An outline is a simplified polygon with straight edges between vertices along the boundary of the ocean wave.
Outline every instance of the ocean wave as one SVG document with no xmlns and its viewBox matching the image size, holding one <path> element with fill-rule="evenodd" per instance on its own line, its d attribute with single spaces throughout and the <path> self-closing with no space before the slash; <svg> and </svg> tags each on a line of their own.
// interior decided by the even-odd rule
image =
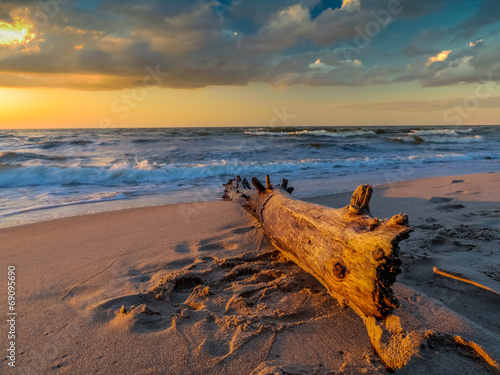
<svg viewBox="0 0 500 375">
<path fill-rule="evenodd" d="M 87 140 L 73 140 L 71 141 L 42 141 L 38 142 L 40 148 L 47 149 L 56 148 L 54 147 L 69 146 L 67 145 L 74 146 L 83 146 L 88 145 L 93 143 L 93 141 Z"/>
<path fill-rule="evenodd" d="M 225 178 L 237 175 L 247 176 L 284 173 L 290 175 L 313 170 L 331 173 L 337 168 L 346 168 L 350 170 L 365 168 L 369 169 L 398 166 L 402 164 L 411 164 L 485 159 L 484 155 L 474 154 L 423 154 L 406 157 L 378 158 L 355 158 L 326 160 L 322 159 L 305 159 L 297 161 L 267 162 L 246 162 L 221 160 L 201 163 L 183 164 L 161 164 L 151 163 L 147 160 L 137 161 L 133 164 L 122 162 L 102 167 L 85 167 L 73 166 L 64 168 L 52 166 L 34 166 L 0 169 L 0 187 L 11 187 L 53 185 L 89 185 L 110 186 L 148 184 L 165 184 L 177 181 L 191 181 L 199 179 L 216 178 Z"/>
<path fill-rule="evenodd" d="M 85 197 L 84 198 L 72 201 L 41 205 L 37 205 L 0 213 L 0 217 L 5 217 L 23 213 L 41 210 L 55 208 L 65 207 L 69 206 L 85 204 L 118 200 L 125 199 L 125 194 L 118 192 L 112 192 L 108 193 L 100 193 Z"/>
<path fill-rule="evenodd" d="M 343 131 L 311 130 L 285 131 L 268 131 L 258 130 L 256 131 L 246 131 L 243 133 L 248 135 L 265 136 L 298 136 L 302 135 L 309 136 L 309 135 L 316 136 L 320 136 L 337 137 L 341 138 L 358 136 L 371 135 L 377 134 L 371 130 L 363 130 Z"/>
<path fill-rule="evenodd" d="M 415 136 L 436 135 L 444 135 L 457 136 L 460 134 L 466 134 L 471 133 L 473 129 L 471 128 L 467 128 L 469 129 L 444 129 L 422 130 L 411 130 L 410 136 L 411 135 Z"/>
<path fill-rule="evenodd" d="M 483 142 L 484 140 L 481 136 L 477 135 L 472 137 L 464 137 L 442 136 L 433 136 L 413 135 L 413 134 L 407 137 L 387 138 L 391 141 L 403 143 L 421 144 L 426 143 L 438 143 L 446 144 L 444 143 L 461 144 L 474 143 Z"/>
<path fill-rule="evenodd" d="M 12 152 L 9 151 L 5 152 L 0 152 L 0 163 L 4 164 L 14 164 L 27 161 L 39 159 L 42 160 L 63 161 L 69 159 L 69 157 L 57 155 L 49 155 L 33 153 L 24 153 Z"/>
<path fill-rule="evenodd" d="M 161 141 L 160 139 L 135 139 L 130 142 L 134 143 L 155 143 Z"/>
<path fill-rule="evenodd" d="M 72 140 L 74 141 L 70 141 L 69 144 L 74 145 L 86 145 L 94 143 L 92 142 L 94 141 L 86 140 Z"/>
</svg>

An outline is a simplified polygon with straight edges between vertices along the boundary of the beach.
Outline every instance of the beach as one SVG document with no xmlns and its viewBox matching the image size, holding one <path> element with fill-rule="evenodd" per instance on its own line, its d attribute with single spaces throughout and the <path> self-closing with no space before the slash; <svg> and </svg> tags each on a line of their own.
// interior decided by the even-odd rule
<svg viewBox="0 0 500 375">
<path fill-rule="evenodd" d="M 12 265 L 16 268 L 16 302 L 17 314 L 16 367 L 11 373 L 104 374 L 386 374 L 385 368 L 372 351 L 364 322 L 348 307 L 341 307 L 318 281 L 282 256 L 269 242 L 256 219 L 233 202 L 209 201 L 130 209 L 64 218 L 0 229 L 2 269 Z M 406 212 L 414 233 L 399 245 L 403 271 L 393 289 L 400 302 L 398 313 L 405 330 L 423 333 L 427 338 L 400 374 L 493 374 L 499 372 L 500 354 L 500 252 L 500 173 L 484 173 L 404 181 L 375 187 L 370 210 L 379 219 Z M 349 204 L 351 192 L 307 198 L 311 202 L 337 208 Z M 0 299 L 6 301 L 8 292 L 2 287 Z M 6 336 L 8 323 L 2 322 L 2 337 Z"/>
<path fill-rule="evenodd" d="M 0 0 L 0 316 L 0 375 L 80 374 L 193 375 L 472 375 L 500 374 L 500 1 L 366 0 L 307 1 L 231 0 L 202 1 Z"/>
</svg>

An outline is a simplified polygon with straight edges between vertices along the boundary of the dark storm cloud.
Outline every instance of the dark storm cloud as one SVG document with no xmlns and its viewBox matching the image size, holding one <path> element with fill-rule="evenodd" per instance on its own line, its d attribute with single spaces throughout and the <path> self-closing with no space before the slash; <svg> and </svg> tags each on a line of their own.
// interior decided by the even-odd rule
<svg viewBox="0 0 500 375">
<path fill-rule="evenodd" d="M 369 64 L 374 52 L 356 46 L 353 41 L 367 24 L 381 22 L 379 18 L 391 9 L 399 9 L 390 18 L 414 19 L 444 10 L 447 1 L 413 0 L 353 0 L 343 9 L 341 0 L 252 0 L 227 0 L 139 1 L 133 0 L 71 1 L 62 5 L 55 0 L 44 0 L 42 8 L 38 0 L 21 1 L 3 1 L 0 5 L 0 18 L 9 23 L 11 10 L 27 7 L 32 18 L 45 12 L 47 16 L 43 24 L 37 24 L 35 40 L 22 47 L 0 46 L 0 87 L 67 87 L 79 89 L 119 89 L 141 84 L 148 69 L 159 69 L 170 74 L 161 85 L 177 88 L 196 88 L 214 85 L 243 85 L 253 82 L 263 82 L 279 86 L 302 84 L 314 86 L 327 85 L 358 85 L 381 84 L 399 81 L 419 80 L 425 85 L 467 82 L 476 71 L 490 71 L 496 74 L 496 53 L 477 47 L 452 53 L 447 61 L 425 66 L 426 58 L 445 49 L 446 31 L 425 30 L 415 37 L 405 50 L 406 58 L 416 58 L 411 65 L 406 59 L 388 65 Z M 456 35 L 470 33 L 479 22 L 494 22 L 481 13 L 482 5 L 475 14 L 462 22 Z M 391 34 L 390 25 L 382 25 L 375 37 L 383 39 Z M 351 56 L 341 44 L 346 42 L 358 51 Z"/>
</svg>

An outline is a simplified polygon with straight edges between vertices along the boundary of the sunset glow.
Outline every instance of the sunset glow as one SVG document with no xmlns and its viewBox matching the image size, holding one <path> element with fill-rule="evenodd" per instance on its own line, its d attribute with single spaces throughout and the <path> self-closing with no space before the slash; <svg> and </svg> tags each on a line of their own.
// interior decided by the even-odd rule
<svg viewBox="0 0 500 375">
<path fill-rule="evenodd" d="M 219 7 L 210 2 L 159 2 L 145 0 L 136 6 L 103 0 L 60 2 L 37 2 L 21 0 L 2 3 L 0 7 L 0 89 L 8 100 L 1 101 L 0 128 L 37 127 L 100 127 L 104 119 L 111 118 L 114 127 L 209 126 L 267 126 L 277 110 L 285 106 L 296 115 L 286 126 L 325 125 L 410 124 L 444 124 L 456 121 L 456 116 L 446 114 L 450 108 L 457 112 L 462 123 L 498 123 L 500 96 L 488 85 L 483 91 L 488 94 L 472 112 L 459 112 L 465 99 L 476 94 L 479 77 L 489 77 L 492 82 L 500 80 L 500 37 L 496 28 L 497 17 L 484 18 L 482 5 L 475 11 L 456 8 L 451 14 L 441 2 L 429 1 L 422 5 L 403 0 L 400 7 L 392 8 L 365 0 L 304 1 L 292 4 L 277 2 L 254 3 L 234 1 L 232 7 Z M 39 118 L 39 103 L 32 100 L 43 92 L 44 114 Z M 69 114 L 67 118 L 61 118 L 60 105 L 61 97 Z M 440 17 L 440 25 L 431 26 L 435 17 Z M 430 110 L 416 111 L 423 106 Z"/>
<path fill-rule="evenodd" d="M 26 20 L 27 9 L 19 9 L 11 12 L 12 23 L 7 23 L 0 20 L 0 46 L 7 46 L 14 47 L 27 44 L 35 38 L 35 34 L 33 31 L 34 25 Z"/>
<path fill-rule="evenodd" d="M 343 0 L 342 8 L 351 7 L 355 7 L 359 8 L 360 7 L 359 0 Z"/>
<path fill-rule="evenodd" d="M 429 66 L 435 62 L 445 61 L 448 58 L 449 54 L 453 51 L 449 50 L 445 50 L 435 56 L 429 58 L 426 65 Z"/>
<path fill-rule="evenodd" d="M 500 291 L 499 213 L 500 161 L 500 0 L 0 0 L 0 257 L 2 261 L 3 357 L 0 367 L 22 374 L 300 374 L 484 374 L 500 369 L 498 306 Z"/>
</svg>

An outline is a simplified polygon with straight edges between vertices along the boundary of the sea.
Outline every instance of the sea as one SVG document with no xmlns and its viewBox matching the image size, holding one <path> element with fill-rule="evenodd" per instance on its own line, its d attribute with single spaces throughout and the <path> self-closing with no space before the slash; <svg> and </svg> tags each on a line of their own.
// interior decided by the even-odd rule
<svg viewBox="0 0 500 375">
<path fill-rule="evenodd" d="M 360 184 L 379 185 L 399 181 L 431 177 L 500 171 L 500 126 L 438 127 L 379 126 L 375 127 L 270 127 L 172 128 L 28 130 L 0 130 L 0 228 L 77 215 L 129 208 L 188 202 L 201 202 L 221 199 L 225 182 L 234 176 L 264 178 L 269 173 L 272 182 L 278 183 L 285 177 L 295 189 L 294 194 L 300 198 L 350 191 Z"/>
</svg>

